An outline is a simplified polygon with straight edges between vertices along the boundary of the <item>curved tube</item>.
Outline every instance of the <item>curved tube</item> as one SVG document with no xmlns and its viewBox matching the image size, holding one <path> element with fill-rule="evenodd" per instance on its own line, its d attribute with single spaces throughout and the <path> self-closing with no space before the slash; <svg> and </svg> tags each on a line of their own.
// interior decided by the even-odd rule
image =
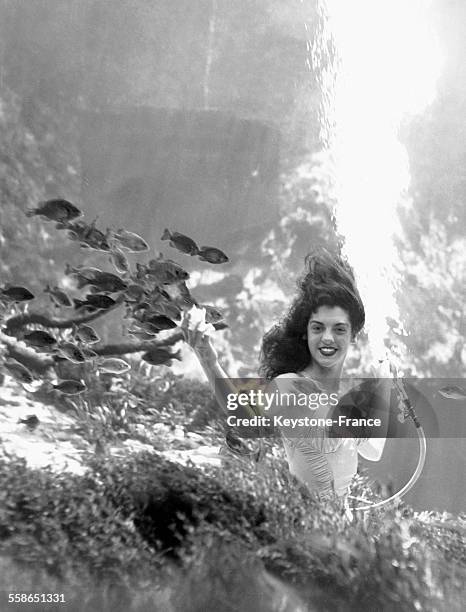
<svg viewBox="0 0 466 612">
<path fill-rule="evenodd" d="M 415 470 L 408 482 L 397 492 L 385 500 L 363 506 L 352 508 L 352 511 L 367 510 L 375 508 L 379 508 L 401 497 L 411 489 L 419 478 L 425 464 L 426 452 L 426 439 L 424 431 L 420 424 L 416 429 L 418 434 L 419 448 L 419 459 Z M 361 499 L 350 496 L 349 497 L 353 499 Z"/>
</svg>

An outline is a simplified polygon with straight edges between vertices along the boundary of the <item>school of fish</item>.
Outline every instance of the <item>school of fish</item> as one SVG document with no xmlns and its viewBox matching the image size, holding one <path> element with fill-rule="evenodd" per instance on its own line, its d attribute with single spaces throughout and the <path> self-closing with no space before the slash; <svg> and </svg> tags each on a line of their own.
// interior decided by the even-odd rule
<svg viewBox="0 0 466 612">
<path fill-rule="evenodd" d="M 98 267 L 65 265 L 64 275 L 70 280 L 63 284 L 47 284 L 43 291 L 56 311 L 66 313 L 71 322 L 65 331 L 35 324 L 7 332 L 32 351 L 50 356 L 56 363 L 67 362 L 80 366 L 90 363 L 95 371 L 108 375 L 120 375 L 131 369 L 130 363 L 118 357 L 101 355 L 98 347 L 103 346 L 101 337 L 86 320 L 123 304 L 129 337 L 144 343 L 140 359 L 152 366 L 170 366 L 174 360 L 181 360 L 181 350 L 173 351 L 157 339 L 158 334 L 181 327 L 184 314 L 194 306 L 205 308 L 206 321 L 219 330 L 228 327 L 220 310 L 208 304 L 199 305 L 186 284 L 190 277 L 189 273 L 182 265 L 160 253 L 144 262 L 139 261 L 132 265 L 127 255 L 134 254 L 140 255 L 150 250 L 149 244 L 139 235 L 123 228 L 102 230 L 97 227 L 97 218 L 87 223 L 82 211 L 68 200 L 56 198 L 41 202 L 34 208 L 26 209 L 26 217 L 37 217 L 42 221 L 54 223 L 56 230 L 65 232 L 69 240 L 78 243 L 80 247 L 104 254 L 113 268 L 112 272 Z M 230 259 L 222 250 L 211 246 L 198 246 L 194 239 L 182 233 L 165 229 L 160 239 L 180 253 L 214 265 L 227 263 Z M 8 324 L 8 315 L 28 312 L 29 304 L 38 297 L 26 287 L 9 284 L 0 287 L 0 322 Z M 2 369 L 29 391 L 42 377 L 21 361 L 18 353 L 14 357 L 7 355 L 0 358 Z M 48 379 L 43 381 L 49 390 L 68 396 L 79 395 L 86 391 L 86 385 L 79 373 L 76 378 L 59 379 L 52 382 Z M 30 415 L 20 422 L 32 429 L 38 425 L 35 415 Z"/>
</svg>

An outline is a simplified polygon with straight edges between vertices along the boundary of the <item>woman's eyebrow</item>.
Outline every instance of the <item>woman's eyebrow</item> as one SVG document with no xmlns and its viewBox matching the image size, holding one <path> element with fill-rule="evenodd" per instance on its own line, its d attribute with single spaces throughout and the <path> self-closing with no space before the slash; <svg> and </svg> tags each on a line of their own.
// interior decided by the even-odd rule
<svg viewBox="0 0 466 612">
<path fill-rule="evenodd" d="M 338 322 L 332 324 L 335 326 L 343 326 L 347 327 L 348 325 L 348 323 L 341 321 L 343 322 Z M 314 319 L 309 321 L 309 324 L 315 323 L 316 324 L 322 325 L 325 324 L 320 321 Z"/>
</svg>

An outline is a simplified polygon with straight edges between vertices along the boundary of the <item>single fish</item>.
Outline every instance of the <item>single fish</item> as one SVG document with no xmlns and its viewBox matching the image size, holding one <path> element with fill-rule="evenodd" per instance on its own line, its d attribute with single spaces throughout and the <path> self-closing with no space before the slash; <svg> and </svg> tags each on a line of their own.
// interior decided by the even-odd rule
<svg viewBox="0 0 466 612">
<path fill-rule="evenodd" d="M 110 273 L 105 273 L 106 276 L 102 275 L 101 277 L 95 279 L 94 281 L 88 282 L 86 284 L 91 286 L 90 293 L 103 292 L 110 293 L 114 293 L 125 290 L 127 288 L 127 284 L 119 278 L 110 276 Z"/>
<path fill-rule="evenodd" d="M 116 241 L 120 246 L 120 247 L 130 251 L 131 252 L 141 252 L 149 250 L 149 246 L 143 238 L 137 234 L 126 230 L 121 228 L 116 231 L 112 236 L 112 240 Z"/>
<path fill-rule="evenodd" d="M 36 330 L 26 334 L 23 337 L 26 342 L 32 346 L 39 348 L 50 348 L 54 346 L 57 342 L 56 338 L 47 332 L 42 330 Z"/>
<path fill-rule="evenodd" d="M 57 306 L 68 307 L 72 307 L 73 304 L 70 298 L 65 291 L 61 290 L 58 286 L 51 288 L 48 284 L 44 292 L 49 294 L 51 301 Z"/>
<path fill-rule="evenodd" d="M 229 328 L 229 325 L 226 323 L 222 321 L 220 322 L 214 323 L 212 324 L 215 330 L 218 331 L 220 331 Z"/>
<path fill-rule="evenodd" d="M 68 237 L 72 240 L 80 242 L 81 247 L 86 248 L 103 251 L 110 251 L 110 245 L 108 241 L 109 231 L 105 234 L 95 226 L 97 218 L 92 223 L 88 224 L 83 221 L 78 221 L 74 223 L 70 223 L 67 227 L 68 231 Z"/>
<path fill-rule="evenodd" d="M 151 365 L 171 365 L 171 361 L 174 359 L 181 361 L 181 350 L 179 350 L 175 353 L 174 353 L 167 349 L 163 348 L 153 348 L 148 351 L 141 356 L 143 360 Z"/>
<path fill-rule="evenodd" d="M 112 262 L 115 268 L 119 273 L 124 274 L 130 272 L 130 268 L 129 261 L 121 250 L 117 246 L 112 246 L 110 256 Z"/>
<path fill-rule="evenodd" d="M 30 217 L 36 215 L 44 217 L 50 220 L 62 223 L 76 218 L 82 216 L 82 212 L 78 208 L 68 201 L 63 199 L 52 199 L 44 202 L 40 202 L 37 207 L 26 211 L 26 216 Z"/>
<path fill-rule="evenodd" d="M 85 300 L 74 299 L 74 303 L 76 309 L 84 307 L 94 309 L 100 309 L 104 310 L 109 308 L 115 305 L 117 303 L 112 298 L 104 294 L 87 294 Z"/>
<path fill-rule="evenodd" d="M 81 276 L 86 279 L 90 280 L 94 280 L 98 274 L 102 274 L 104 272 L 97 268 L 93 267 L 79 266 L 75 267 L 71 267 L 69 263 L 66 263 L 65 270 L 65 275 L 72 275 Z"/>
<path fill-rule="evenodd" d="M 85 344 L 94 344 L 100 341 L 100 337 L 98 335 L 92 327 L 87 325 L 81 325 L 75 330 L 74 334 L 74 338 L 81 342 Z"/>
<path fill-rule="evenodd" d="M 116 358 L 108 358 L 99 363 L 97 367 L 99 371 L 106 373 L 116 374 L 120 374 L 127 371 L 131 369 L 131 365 L 122 359 Z"/>
<path fill-rule="evenodd" d="M 87 233 L 86 237 L 82 242 L 81 246 L 85 246 L 91 249 L 99 251 L 110 252 L 111 250 L 111 246 L 108 240 L 108 235 L 102 232 L 96 228 L 93 228 L 92 231 Z"/>
<path fill-rule="evenodd" d="M 18 382 L 23 383 L 30 384 L 34 382 L 34 378 L 32 374 L 26 366 L 17 361 L 13 359 L 9 359 L 4 362 L 3 366 L 13 378 L 15 378 Z"/>
<path fill-rule="evenodd" d="M 20 286 L 10 286 L 0 290 L 0 299 L 2 299 L 11 302 L 19 302 L 31 300 L 35 297 L 27 288 Z"/>
<path fill-rule="evenodd" d="M 99 355 L 94 351 L 91 349 L 87 347 L 83 347 L 82 346 L 81 351 L 86 360 L 91 359 L 93 359 Z"/>
<path fill-rule="evenodd" d="M 65 342 L 60 344 L 58 348 L 61 355 L 70 361 L 77 364 L 84 363 L 86 359 L 81 349 L 76 345 L 70 342 Z"/>
<path fill-rule="evenodd" d="M 24 424 L 29 428 L 27 429 L 33 430 L 37 427 L 40 422 L 38 417 L 35 415 L 26 415 L 28 416 L 24 419 L 20 419 L 19 418 L 18 423 Z"/>
<path fill-rule="evenodd" d="M 163 330 L 150 323 L 146 322 L 144 323 L 135 323 L 136 327 L 140 328 L 143 331 L 151 336 L 155 336 Z"/>
<path fill-rule="evenodd" d="M 206 323 L 217 323 L 223 320 L 224 317 L 221 311 L 215 307 L 208 305 L 204 304 L 200 304 L 198 308 L 204 308 L 206 312 L 205 319 Z"/>
<path fill-rule="evenodd" d="M 143 322 L 144 326 L 144 329 L 146 329 L 146 324 L 157 329 L 160 331 L 165 330 L 176 328 L 177 324 L 173 321 L 164 315 L 159 315 L 150 315 L 146 317 Z"/>
<path fill-rule="evenodd" d="M 189 279 L 189 273 L 178 264 L 171 260 L 161 260 L 153 259 L 148 262 L 146 274 L 157 279 L 163 284 L 169 284 L 175 282 Z"/>
<path fill-rule="evenodd" d="M 215 247 L 206 246 L 202 246 L 198 253 L 199 259 L 213 264 L 220 264 L 228 262 L 229 260 L 228 256 L 224 252 L 219 249 Z"/>
<path fill-rule="evenodd" d="M 77 395 L 85 391 L 87 387 L 83 382 L 77 380 L 69 379 L 67 380 L 62 380 L 59 384 L 55 385 L 51 384 L 51 387 L 57 391 L 66 395 Z"/>
<path fill-rule="evenodd" d="M 194 240 L 187 236 L 177 232 L 171 232 L 167 229 L 165 229 L 161 237 L 161 240 L 169 240 L 169 244 L 181 252 L 185 253 L 192 256 L 198 254 L 199 250 L 197 245 Z"/>
<path fill-rule="evenodd" d="M 85 284 L 94 286 L 99 288 L 104 287 L 106 291 L 113 292 L 120 291 L 126 289 L 127 285 L 120 277 L 110 272 L 98 270 L 92 273 L 90 271 L 84 274 L 80 274 L 88 281 Z"/>
<path fill-rule="evenodd" d="M 154 334 L 149 333 L 145 331 L 136 329 L 127 329 L 128 334 L 129 334 L 141 340 L 145 341 L 149 341 L 154 339 Z"/>
<path fill-rule="evenodd" d="M 446 386 L 441 388 L 438 392 L 444 397 L 450 399 L 458 400 L 462 400 L 466 399 L 466 391 L 461 387 L 454 385 L 452 386 Z"/>
</svg>

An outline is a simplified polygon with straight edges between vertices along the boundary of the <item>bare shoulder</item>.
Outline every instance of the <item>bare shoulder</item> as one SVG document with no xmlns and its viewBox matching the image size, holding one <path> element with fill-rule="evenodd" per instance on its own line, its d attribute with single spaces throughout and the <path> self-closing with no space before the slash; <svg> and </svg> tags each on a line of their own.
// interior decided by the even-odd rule
<svg viewBox="0 0 466 612">
<path fill-rule="evenodd" d="M 277 390 L 284 393 L 289 392 L 309 393 L 318 392 L 321 390 L 317 382 L 310 378 L 298 374 L 294 372 L 290 372 L 279 375 L 272 380 L 269 388 Z"/>
<path fill-rule="evenodd" d="M 287 373 L 281 374 L 274 378 L 273 380 L 281 379 L 285 379 L 302 378 L 300 375 L 294 372 L 291 372 Z"/>
<path fill-rule="evenodd" d="M 292 372 L 288 372 L 290 373 L 284 373 L 277 376 L 270 381 L 271 384 L 275 383 L 277 387 L 278 386 L 282 386 L 290 383 L 291 381 L 296 380 L 302 380 L 302 377 L 297 374 L 298 373 Z"/>
</svg>

